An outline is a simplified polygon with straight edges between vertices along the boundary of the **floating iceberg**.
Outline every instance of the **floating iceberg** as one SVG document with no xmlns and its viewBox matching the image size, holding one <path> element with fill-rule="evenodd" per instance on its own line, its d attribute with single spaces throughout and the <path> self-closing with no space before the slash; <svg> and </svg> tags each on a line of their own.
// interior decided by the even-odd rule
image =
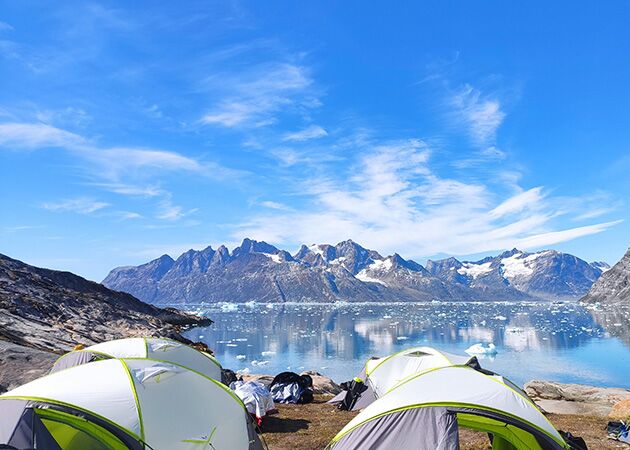
<svg viewBox="0 0 630 450">
<path fill-rule="evenodd" d="M 486 346 L 482 343 L 478 343 L 469 347 L 465 352 L 470 355 L 495 355 L 498 353 L 495 346 L 492 342 Z"/>
<path fill-rule="evenodd" d="M 230 303 L 223 303 L 219 305 L 222 312 L 233 312 L 238 311 L 238 304 Z"/>
<path fill-rule="evenodd" d="M 252 366 L 265 366 L 269 364 L 269 361 L 265 360 L 253 360 L 251 363 Z"/>
</svg>

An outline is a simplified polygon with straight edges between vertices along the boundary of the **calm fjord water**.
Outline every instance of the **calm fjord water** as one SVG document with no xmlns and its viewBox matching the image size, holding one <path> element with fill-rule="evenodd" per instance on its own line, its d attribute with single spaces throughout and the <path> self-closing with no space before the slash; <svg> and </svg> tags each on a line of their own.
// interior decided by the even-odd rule
<svg viewBox="0 0 630 450">
<path fill-rule="evenodd" d="M 348 380 L 356 374 L 369 357 L 386 355 L 412 346 L 425 345 L 460 354 L 475 343 L 495 343 L 498 352 L 495 358 L 479 357 L 483 366 L 502 374 L 521 384 L 532 379 L 545 379 L 566 382 L 630 388 L 630 315 L 627 310 L 606 310 L 569 303 L 407 303 L 385 304 L 248 304 L 199 305 L 189 306 L 188 310 L 206 315 L 216 321 L 212 326 L 190 330 L 185 334 L 189 339 L 206 342 L 226 368 L 272 374 L 287 370 L 295 371 L 314 370 L 331 377 L 338 382 Z"/>
</svg>

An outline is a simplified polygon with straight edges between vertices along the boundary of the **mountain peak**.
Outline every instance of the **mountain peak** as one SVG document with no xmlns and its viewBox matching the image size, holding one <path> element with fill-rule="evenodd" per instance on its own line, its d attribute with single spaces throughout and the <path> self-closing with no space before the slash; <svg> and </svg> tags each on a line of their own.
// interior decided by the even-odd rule
<svg viewBox="0 0 630 450">
<path fill-rule="evenodd" d="M 258 241 L 247 238 L 245 238 L 242 243 L 240 247 L 235 248 L 232 253 L 232 257 L 237 257 L 244 254 L 253 253 L 265 253 L 274 254 L 278 252 L 278 248 L 263 241 Z"/>
<path fill-rule="evenodd" d="M 502 258 L 500 259 L 508 258 L 514 256 L 518 254 L 526 254 L 526 252 L 524 252 L 516 248 L 514 248 L 511 250 L 502 252 L 497 258 Z"/>
<path fill-rule="evenodd" d="M 571 255 L 548 250 L 532 253 L 526 253 L 516 248 L 478 261 L 460 261 L 454 257 L 435 261 L 429 260 L 425 267 L 396 253 L 384 257 L 375 251 L 364 248 L 350 238 L 333 245 L 325 244 L 302 245 L 293 257 L 285 251 L 265 242 L 246 238 L 230 253 L 224 245 L 214 251 L 209 247 L 202 251 L 188 251 L 175 262 L 167 255 L 141 266 L 114 269 L 103 282 L 108 286 L 129 292 L 149 301 L 167 302 L 194 301 L 243 301 L 258 299 L 262 301 L 349 300 L 423 300 L 442 299 L 495 300 L 574 299 L 586 293 L 603 269 Z"/>
</svg>

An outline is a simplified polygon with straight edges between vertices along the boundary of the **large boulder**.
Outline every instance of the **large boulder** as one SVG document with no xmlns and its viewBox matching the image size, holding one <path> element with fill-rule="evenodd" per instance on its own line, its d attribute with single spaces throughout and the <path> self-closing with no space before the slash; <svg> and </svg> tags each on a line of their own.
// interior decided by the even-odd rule
<svg viewBox="0 0 630 450">
<path fill-rule="evenodd" d="M 266 386 L 267 387 L 269 387 L 274 378 L 274 376 L 272 375 L 254 374 L 241 374 L 243 381 L 256 381 Z"/>
<path fill-rule="evenodd" d="M 630 399 L 625 399 L 627 400 L 622 400 L 618 402 L 613 406 L 609 416 L 611 419 L 628 421 L 630 418 Z"/>
<path fill-rule="evenodd" d="M 614 405 L 625 400 L 630 401 L 630 390 L 619 388 L 603 388 L 591 386 L 574 384 L 566 384 L 549 381 L 535 380 L 528 382 L 525 386 L 525 393 L 541 407 L 548 412 L 559 414 L 571 414 L 606 417 L 611 411 Z"/>
<path fill-rule="evenodd" d="M 314 394 L 318 394 L 335 395 L 341 392 L 341 387 L 335 383 L 332 379 L 314 371 L 307 371 L 300 374 L 301 375 L 308 375 L 312 378 L 313 382 L 313 388 Z"/>
</svg>

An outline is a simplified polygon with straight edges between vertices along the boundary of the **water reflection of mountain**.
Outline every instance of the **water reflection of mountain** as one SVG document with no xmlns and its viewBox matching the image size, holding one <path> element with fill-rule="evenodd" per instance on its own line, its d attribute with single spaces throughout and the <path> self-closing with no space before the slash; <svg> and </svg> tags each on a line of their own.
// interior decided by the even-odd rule
<svg viewBox="0 0 630 450">
<path fill-rule="evenodd" d="M 211 347 L 225 345 L 225 353 L 236 353 L 235 340 L 238 344 L 238 352 L 245 352 L 249 359 L 260 358 L 260 351 L 271 351 L 281 354 L 288 354 L 349 360 L 365 359 L 368 355 L 382 355 L 394 352 L 408 345 L 428 345 L 463 348 L 472 342 L 494 342 L 497 346 L 516 351 L 547 349 L 568 349 L 582 346 L 591 339 L 605 334 L 601 323 L 622 323 L 613 316 L 596 322 L 589 312 L 575 304 L 530 303 L 526 304 L 472 304 L 407 304 L 381 305 L 346 305 L 339 307 L 331 305 L 275 305 L 269 308 L 264 305 L 240 306 L 233 312 L 212 311 L 210 315 L 216 321 L 212 327 L 204 330 L 194 330 L 195 335 L 202 336 Z M 628 315 L 624 327 L 615 327 L 628 333 Z"/>
<path fill-rule="evenodd" d="M 623 305 L 615 306 L 606 306 L 605 309 L 594 308 L 590 310 L 590 312 L 597 324 L 604 328 L 606 332 L 612 336 L 619 338 L 627 347 L 630 347 L 630 306 Z"/>
</svg>

